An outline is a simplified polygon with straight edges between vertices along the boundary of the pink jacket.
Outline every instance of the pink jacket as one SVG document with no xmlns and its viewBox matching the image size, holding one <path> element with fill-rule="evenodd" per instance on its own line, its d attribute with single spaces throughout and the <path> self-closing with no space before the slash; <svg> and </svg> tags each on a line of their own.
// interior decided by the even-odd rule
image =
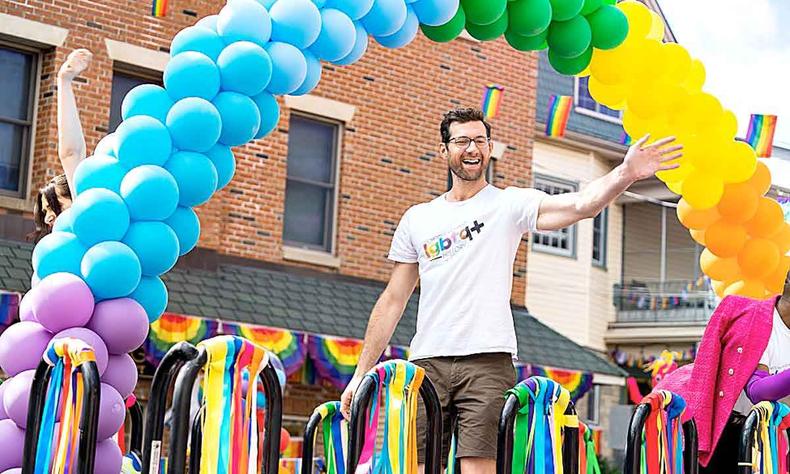
<svg viewBox="0 0 790 474">
<path fill-rule="evenodd" d="M 767 346 L 771 333 L 775 299 L 759 301 L 730 295 L 722 300 L 707 326 L 698 350 L 694 364 L 685 366 L 665 377 L 654 390 L 670 390 L 683 396 L 687 403 L 686 418 L 694 417 L 697 425 L 699 440 L 699 458 L 703 467 L 707 465 L 740 394 L 758 365 L 759 361 Z"/>
</svg>

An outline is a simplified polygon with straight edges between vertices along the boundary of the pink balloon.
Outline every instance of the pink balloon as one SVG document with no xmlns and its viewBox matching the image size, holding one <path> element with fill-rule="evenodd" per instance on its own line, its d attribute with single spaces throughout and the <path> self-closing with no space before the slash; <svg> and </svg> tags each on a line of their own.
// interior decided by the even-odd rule
<svg viewBox="0 0 790 474">
<path fill-rule="evenodd" d="M 35 297 L 35 289 L 30 289 L 23 297 L 20 303 L 19 310 L 19 316 L 21 321 L 30 321 L 37 322 L 37 321 L 33 312 L 32 302 Z"/>
<path fill-rule="evenodd" d="M 119 298 L 100 302 L 95 307 L 92 317 L 86 327 L 99 335 L 105 343 L 110 354 L 123 354 L 133 351 L 143 344 L 147 336 L 149 327 L 147 315 L 144 308 L 137 302 L 130 298 Z"/>
<path fill-rule="evenodd" d="M 122 454 L 117 443 L 111 439 L 107 439 L 98 443 L 96 447 L 96 452 L 94 470 L 94 474 L 117 474 L 121 471 L 122 461 Z"/>
<path fill-rule="evenodd" d="M 13 468 L 20 467 L 22 464 L 25 432 L 16 426 L 12 420 L 9 419 L 0 421 L 0 450 L 0 470 L 4 471 Z"/>
<path fill-rule="evenodd" d="M 108 359 L 108 367 L 101 379 L 102 382 L 107 384 L 116 389 L 124 400 L 131 394 L 132 394 L 138 379 L 138 373 L 136 364 L 129 354 L 123 354 L 121 355 L 110 355 Z"/>
<path fill-rule="evenodd" d="M 9 418 L 5 410 L 4 405 L 4 393 L 8 386 L 10 379 L 0 384 L 0 420 L 8 419 Z"/>
<path fill-rule="evenodd" d="M 108 361 L 108 354 L 106 346 L 102 339 L 94 332 L 85 328 L 70 328 L 56 334 L 53 339 L 54 340 L 66 338 L 75 338 L 81 340 L 91 346 L 94 350 L 96 358 L 96 362 L 100 376 L 103 375 L 107 367 Z"/>
<path fill-rule="evenodd" d="M 0 366 L 10 377 L 26 370 L 35 369 L 39 363 L 52 337 L 51 333 L 40 324 L 35 322 L 23 321 L 9 327 L 0 336 Z"/>
<path fill-rule="evenodd" d="M 126 407 L 123 399 L 116 389 L 102 382 L 101 387 L 97 440 L 103 440 L 108 439 L 118 432 L 123 423 L 126 412 Z"/>
<path fill-rule="evenodd" d="M 88 285 L 79 277 L 69 273 L 62 272 L 50 275 L 45 278 L 37 285 L 32 303 L 34 316 L 43 326 L 52 332 L 58 332 L 68 328 L 81 327 L 87 323 L 93 313 L 94 305 L 94 297 Z"/>
</svg>

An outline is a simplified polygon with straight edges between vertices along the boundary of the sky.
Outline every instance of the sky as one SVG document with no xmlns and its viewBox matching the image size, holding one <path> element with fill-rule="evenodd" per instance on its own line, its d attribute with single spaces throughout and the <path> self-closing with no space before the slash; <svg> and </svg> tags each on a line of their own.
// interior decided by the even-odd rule
<svg viewBox="0 0 790 474">
<path fill-rule="evenodd" d="M 666 19 L 678 42 L 686 48 L 692 56 L 701 60 L 706 67 L 707 77 L 704 89 L 719 98 L 724 106 L 737 114 L 739 126 L 739 136 L 745 136 L 751 113 L 774 114 L 778 116 L 775 144 L 790 149 L 790 36 L 790 3 L 786 0 L 658 0 Z"/>
</svg>

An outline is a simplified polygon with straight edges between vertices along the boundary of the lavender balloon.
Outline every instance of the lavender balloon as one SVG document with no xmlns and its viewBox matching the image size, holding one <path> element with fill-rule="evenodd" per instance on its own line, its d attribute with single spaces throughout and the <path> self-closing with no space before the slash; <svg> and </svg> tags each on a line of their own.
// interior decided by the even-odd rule
<svg viewBox="0 0 790 474">
<path fill-rule="evenodd" d="M 126 407 L 123 399 L 116 389 L 107 384 L 101 383 L 97 440 L 104 440 L 110 438 L 117 433 L 122 425 L 125 417 Z"/>
<path fill-rule="evenodd" d="M 117 443 L 111 439 L 107 439 L 98 443 L 96 446 L 96 452 L 94 468 L 94 474 L 117 474 L 121 471 L 122 461 L 122 454 Z"/>
<path fill-rule="evenodd" d="M 0 421 L 0 450 L 0 470 L 6 470 L 14 468 L 21 467 L 22 463 L 25 432 L 16 426 L 16 424 L 11 420 L 8 419 Z"/>
<path fill-rule="evenodd" d="M 54 333 L 61 331 L 68 328 L 85 326 L 94 310 L 94 298 L 88 285 L 78 276 L 68 273 L 55 273 L 41 280 L 33 296 L 32 306 L 35 317 L 45 328 Z"/>
<path fill-rule="evenodd" d="M 10 376 L 14 376 L 23 371 L 36 368 L 42 357 L 52 337 L 51 333 L 40 324 L 35 322 L 24 321 L 8 327 L 0 336 L 0 366 Z"/>
<path fill-rule="evenodd" d="M 21 321 L 28 321 L 37 322 L 37 321 L 33 312 L 33 307 L 32 303 L 35 298 L 36 289 L 33 288 L 25 294 L 22 299 L 19 306 L 19 316 Z"/>
<path fill-rule="evenodd" d="M 21 474 L 21 468 L 17 467 L 19 468 L 13 468 L 5 471 L 1 474 Z"/>
<path fill-rule="evenodd" d="M 18 426 L 23 429 L 26 428 L 29 398 L 34 374 L 36 370 L 27 370 L 17 375 L 3 384 L 8 386 L 4 394 L 3 401 L 3 405 L 8 417 Z"/>
<path fill-rule="evenodd" d="M 0 420 L 8 419 L 9 418 L 5 410 L 4 405 L 3 398 L 4 400 L 4 394 L 8 386 L 8 380 L 0 384 Z"/>
<path fill-rule="evenodd" d="M 138 379 L 137 365 L 129 354 L 123 354 L 121 355 L 110 355 L 108 359 L 108 364 L 107 369 L 101 379 L 101 382 L 105 383 L 116 389 L 124 400 L 132 394 Z"/>
<path fill-rule="evenodd" d="M 148 318 L 144 308 L 135 300 L 128 298 L 121 298 L 102 301 L 96 305 L 92 317 L 86 327 L 100 336 L 105 343 L 109 354 L 124 354 L 132 351 L 139 347 L 146 339 L 149 327 Z"/>
<path fill-rule="evenodd" d="M 96 358 L 96 362 L 100 377 L 106 371 L 108 360 L 108 353 L 106 345 L 100 337 L 94 332 L 85 328 L 72 328 L 60 332 L 55 335 L 53 339 L 73 338 L 81 340 L 93 348 Z"/>
</svg>

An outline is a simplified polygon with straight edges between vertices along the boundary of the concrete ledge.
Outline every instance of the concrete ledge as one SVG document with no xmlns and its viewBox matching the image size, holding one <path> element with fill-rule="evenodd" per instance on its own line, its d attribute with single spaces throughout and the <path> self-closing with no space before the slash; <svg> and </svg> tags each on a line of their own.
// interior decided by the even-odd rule
<svg viewBox="0 0 790 474">
<path fill-rule="evenodd" d="M 7 14 L 0 13 L 0 35 L 5 36 L 12 37 L 21 41 L 39 46 L 60 47 L 68 36 L 69 30 L 59 27 Z"/>
<path fill-rule="evenodd" d="M 294 261 L 328 267 L 339 268 L 341 263 L 341 259 L 325 252 L 311 250 L 288 246 L 283 246 L 283 258 L 286 260 Z"/>
<path fill-rule="evenodd" d="M 127 43 L 109 39 L 105 39 L 105 44 L 109 57 L 114 61 L 154 71 L 163 72 L 170 58 L 169 54 L 159 51 L 149 49 Z"/>
<path fill-rule="evenodd" d="M 301 96 L 285 96 L 284 99 L 286 107 L 295 110 L 308 113 L 315 115 L 332 119 L 345 123 L 351 122 L 357 108 L 353 105 L 313 95 L 308 94 Z"/>
</svg>

